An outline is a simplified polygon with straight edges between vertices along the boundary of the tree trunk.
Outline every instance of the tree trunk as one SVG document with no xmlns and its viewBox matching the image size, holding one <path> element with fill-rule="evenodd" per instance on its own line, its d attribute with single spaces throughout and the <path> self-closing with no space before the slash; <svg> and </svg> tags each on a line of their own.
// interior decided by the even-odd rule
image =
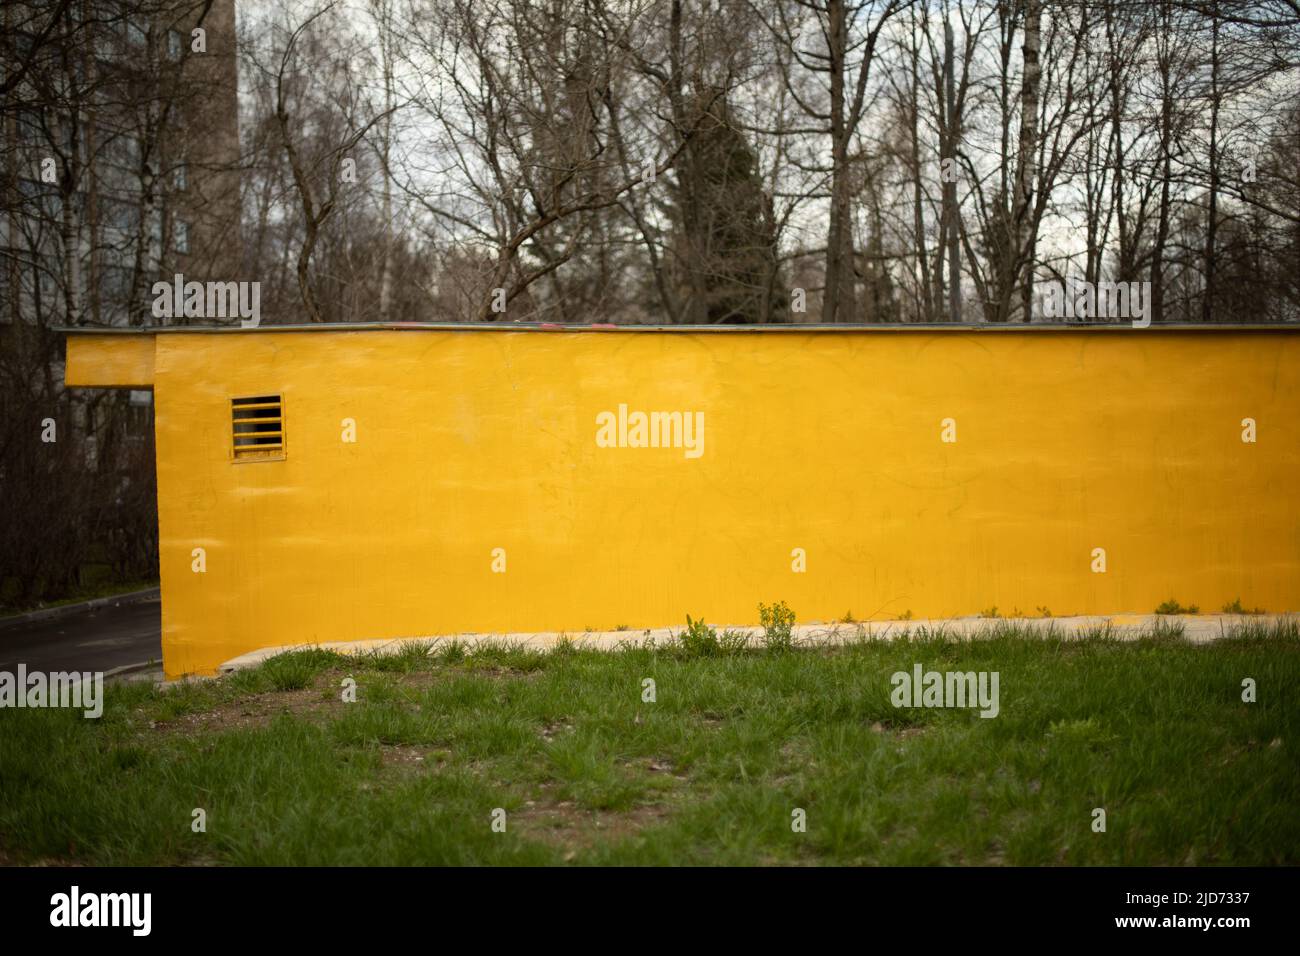
<svg viewBox="0 0 1300 956">
<path fill-rule="evenodd" d="M 828 34 L 828 50 L 830 67 L 830 128 L 832 143 L 832 179 L 826 255 L 826 284 L 823 303 L 823 321 L 827 323 L 851 322 L 855 319 L 853 246 L 850 210 L 850 185 L 848 165 L 849 141 L 853 133 L 846 121 L 844 107 L 844 74 L 847 51 L 848 28 L 844 0 L 828 0 L 829 29 Z"/>
<path fill-rule="evenodd" d="M 911 44 L 909 49 L 912 93 L 910 114 L 911 152 L 910 158 L 913 181 L 913 221 L 915 247 L 920 277 L 922 320 L 926 322 L 935 321 L 935 304 L 932 294 L 929 261 L 925 238 L 925 226 L 919 138 L 919 80 L 918 69 L 919 51 L 915 34 L 915 20 L 913 19 Z"/>
<path fill-rule="evenodd" d="M 955 177 L 949 177 L 953 181 L 945 181 L 943 185 L 943 206 L 946 238 L 948 246 L 948 317 L 950 322 L 959 324 L 962 320 L 962 301 L 960 277 L 959 212 Z M 946 107 L 945 137 L 946 145 L 945 154 L 955 165 L 959 133 L 955 89 L 954 64 L 954 42 L 951 24 L 945 21 L 944 80 Z"/>
<path fill-rule="evenodd" d="M 1204 256 L 1204 287 L 1202 303 L 1202 322 L 1214 322 L 1214 302 L 1216 295 L 1216 256 L 1218 205 L 1220 185 L 1219 167 L 1218 132 L 1220 105 L 1220 63 L 1219 48 L 1220 28 L 1217 2 L 1211 11 L 1212 23 L 1210 98 L 1209 181 L 1207 218 Z"/>
<path fill-rule="evenodd" d="M 1025 14 L 1023 54 L 1023 74 L 1021 98 L 1021 123 L 1019 141 L 1019 164 L 1014 221 L 1017 235 L 1013 253 L 1021 259 L 1020 277 L 1022 321 L 1029 322 L 1032 315 L 1032 298 L 1036 241 L 1036 231 L 1031 201 L 1036 167 L 1035 157 L 1038 141 L 1038 116 L 1040 101 L 1041 0 L 1025 0 Z"/>
</svg>

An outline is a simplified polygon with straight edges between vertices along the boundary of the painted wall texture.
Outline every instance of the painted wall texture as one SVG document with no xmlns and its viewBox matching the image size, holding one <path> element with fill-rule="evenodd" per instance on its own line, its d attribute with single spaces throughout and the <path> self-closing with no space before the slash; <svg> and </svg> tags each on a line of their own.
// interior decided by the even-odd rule
<svg viewBox="0 0 1300 956">
<path fill-rule="evenodd" d="M 1300 332 L 1135 330 L 675 332 L 336 330 L 145 334 L 153 359 L 112 334 L 69 335 L 69 385 L 137 385 L 148 374 L 155 389 L 165 672 L 210 674 L 226 659 L 266 645 L 445 633 L 632 628 L 684 623 L 686 613 L 720 624 L 755 623 L 757 601 L 786 600 L 802 621 L 970 615 L 995 605 L 1005 614 L 1147 613 L 1170 597 L 1214 612 L 1233 598 L 1275 613 L 1300 607 Z M 282 395 L 285 438 L 284 460 L 234 462 L 231 398 Z M 667 423 L 667 447 L 639 447 L 638 412 L 682 413 Z M 205 571 L 193 571 L 195 548 L 204 548 Z"/>
</svg>

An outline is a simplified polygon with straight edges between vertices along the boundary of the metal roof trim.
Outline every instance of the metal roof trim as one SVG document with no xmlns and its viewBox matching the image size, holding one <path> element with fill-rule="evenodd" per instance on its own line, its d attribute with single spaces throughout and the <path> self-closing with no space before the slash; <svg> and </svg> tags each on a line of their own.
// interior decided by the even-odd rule
<svg viewBox="0 0 1300 956">
<path fill-rule="evenodd" d="M 644 333 L 648 332 L 725 334 L 762 333 L 784 334 L 805 332 L 902 334 L 920 332 L 1042 333 L 1163 332 L 1300 332 L 1300 323 L 1245 323 L 1237 324 L 1205 323 L 1153 324 L 1144 328 L 1136 328 L 1129 324 L 1078 323 L 1074 324 L 1022 323 L 954 324 L 947 323 L 714 325 L 614 325 L 607 324 L 563 325 L 547 323 L 391 323 L 328 323 L 269 325 L 245 328 L 236 325 L 208 326 L 105 327 L 97 326 L 52 327 L 53 331 L 68 334 L 107 335 L 295 333 L 304 332 L 443 331 L 472 332 L 523 332 Z"/>
</svg>

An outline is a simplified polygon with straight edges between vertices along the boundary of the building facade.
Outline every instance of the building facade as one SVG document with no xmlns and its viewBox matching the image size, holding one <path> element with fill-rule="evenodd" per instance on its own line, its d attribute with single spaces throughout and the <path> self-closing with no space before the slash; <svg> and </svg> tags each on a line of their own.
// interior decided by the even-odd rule
<svg viewBox="0 0 1300 956">
<path fill-rule="evenodd" d="M 997 607 L 1004 616 L 1147 613 L 1171 598 L 1213 612 L 1235 600 L 1276 613 L 1300 608 L 1300 330 L 1286 327 L 1105 328 L 945 327 L 563 330 L 370 325 L 69 334 L 68 384 L 155 390 L 165 672 L 211 674 L 225 661 L 258 647 L 458 633 L 607 630 L 682 625 L 687 614 L 720 624 L 753 624 L 758 602 L 786 601 L 803 622 L 970 616 Z"/>
<path fill-rule="evenodd" d="M 147 388 L 115 394 L 63 390 L 63 342 L 54 327 L 136 327 L 186 321 L 152 315 L 153 283 L 180 273 L 193 280 L 234 279 L 241 264 L 235 7 L 233 0 L 57 0 L 0 3 L 0 388 L 0 497 L 12 508 L 0 532 L 0 608 L 71 596 L 81 588 L 145 579 L 156 574 L 156 523 L 152 439 L 152 394 Z M 47 532 L 80 542 L 55 549 L 33 546 Z M 114 523 L 99 519 L 106 509 L 118 516 Z"/>
</svg>

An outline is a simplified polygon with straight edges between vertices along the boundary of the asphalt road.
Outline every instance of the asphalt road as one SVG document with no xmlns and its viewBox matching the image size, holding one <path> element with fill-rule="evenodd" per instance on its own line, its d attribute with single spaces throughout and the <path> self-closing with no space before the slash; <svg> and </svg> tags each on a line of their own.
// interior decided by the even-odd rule
<svg viewBox="0 0 1300 956">
<path fill-rule="evenodd" d="M 28 670 L 53 671 L 107 671 L 119 667 L 161 660 L 161 639 L 160 600 L 156 597 L 149 600 L 79 611 L 51 619 L 22 623 L 0 624 L 0 670 L 12 672 L 18 663 L 26 664 Z"/>
</svg>

